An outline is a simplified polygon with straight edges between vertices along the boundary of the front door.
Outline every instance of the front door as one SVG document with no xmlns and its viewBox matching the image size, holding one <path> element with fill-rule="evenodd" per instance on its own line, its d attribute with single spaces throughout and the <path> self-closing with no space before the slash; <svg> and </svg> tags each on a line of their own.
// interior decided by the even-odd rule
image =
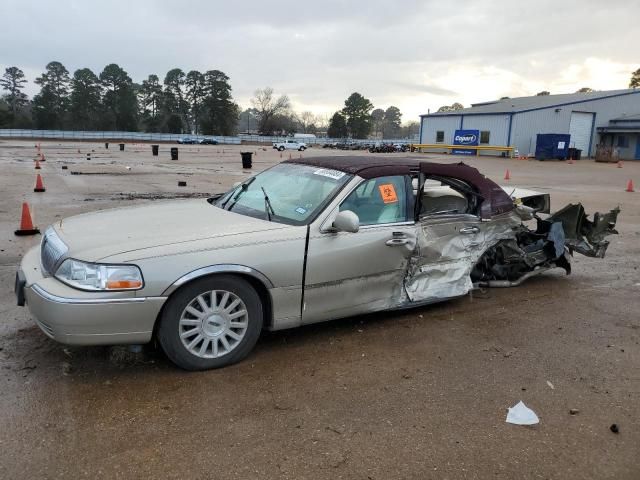
<svg viewBox="0 0 640 480">
<path fill-rule="evenodd" d="M 399 304 L 404 294 L 403 283 L 409 260 L 416 244 L 416 227 L 413 218 L 413 204 L 409 176 L 385 176 L 364 181 L 350 193 L 340 206 L 340 210 L 351 210 L 359 216 L 360 228 L 356 233 L 341 232 L 335 233 L 324 231 L 318 226 L 310 235 L 307 257 L 302 322 L 309 323 L 390 308 Z"/>
<path fill-rule="evenodd" d="M 639 160 L 640 160 L 640 135 L 636 135 L 635 140 L 636 140 L 636 144 L 635 153 L 634 159 Z"/>
</svg>

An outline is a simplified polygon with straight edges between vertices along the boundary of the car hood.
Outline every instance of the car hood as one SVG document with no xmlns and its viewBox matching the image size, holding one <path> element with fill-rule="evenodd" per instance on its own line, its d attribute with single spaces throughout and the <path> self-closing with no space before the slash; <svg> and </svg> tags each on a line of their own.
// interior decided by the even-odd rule
<svg viewBox="0 0 640 480">
<path fill-rule="evenodd" d="M 67 256 L 87 261 L 97 261 L 109 256 L 154 247 L 172 244 L 186 243 L 209 238 L 224 237 L 287 228 L 284 224 L 274 223 L 224 210 L 209 204 L 205 199 L 162 202 L 152 204 L 113 209 L 79 215 L 63 219 L 53 225 L 59 236 L 69 249 Z"/>
</svg>

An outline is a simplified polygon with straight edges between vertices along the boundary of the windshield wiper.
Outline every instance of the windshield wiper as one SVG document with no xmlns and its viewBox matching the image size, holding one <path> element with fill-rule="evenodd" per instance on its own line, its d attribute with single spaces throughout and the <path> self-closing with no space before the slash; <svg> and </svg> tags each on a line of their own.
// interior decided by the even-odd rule
<svg viewBox="0 0 640 480">
<path fill-rule="evenodd" d="M 267 193 L 265 189 L 261 186 L 262 191 L 263 191 L 265 203 L 265 209 L 269 221 L 272 221 L 272 216 L 275 216 L 275 211 L 274 211 Z"/>
<path fill-rule="evenodd" d="M 224 209 L 229 200 L 234 200 L 228 208 L 229 212 L 237 202 L 239 198 L 248 188 L 250 184 L 254 181 L 256 177 L 252 177 L 247 181 L 239 186 L 239 191 L 235 195 L 231 196 L 220 206 Z"/>
</svg>

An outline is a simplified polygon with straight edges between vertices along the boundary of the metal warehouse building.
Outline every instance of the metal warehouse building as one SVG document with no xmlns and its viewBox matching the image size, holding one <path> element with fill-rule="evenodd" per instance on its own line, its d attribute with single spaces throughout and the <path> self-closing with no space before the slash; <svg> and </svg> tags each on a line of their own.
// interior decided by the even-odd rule
<svg viewBox="0 0 640 480">
<path fill-rule="evenodd" d="M 522 155 L 533 155 L 536 150 L 537 134 L 570 134 L 570 147 L 582 150 L 582 156 L 596 156 L 596 146 L 601 145 L 621 159 L 640 159 L 640 89 L 621 90 L 513 98 L 475 104 L 468 108 L 456 111 L 421 115 L 420 144 L 454 144 L 457 131 L 476 131 L 479 146 L 512 146 Z"/>
</svg>

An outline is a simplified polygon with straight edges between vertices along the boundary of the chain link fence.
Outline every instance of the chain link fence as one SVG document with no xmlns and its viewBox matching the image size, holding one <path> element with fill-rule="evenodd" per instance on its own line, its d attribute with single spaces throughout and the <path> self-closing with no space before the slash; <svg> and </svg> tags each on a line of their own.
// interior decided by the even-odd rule
<svg viewBox="0 0 640 480">
<path fill-rule="evenodd" d="M 157 133 L 114 131 L 74 131 L 52 130 L 6 129 L 0 129 L 0 138 L 27 139 L 57 139 L 87 141 L 127 140 L 134 141 L 176 142 L 180 139 L 189 138 L 199 141 L 205 139 L 215 140 L 220 144 L 263 143 L 270 145 L 274 142 L 282 142 L 293 139 L 311 145 L 321 145 L 335 143 L 370 144 L 390 143 L 403 144 L 413 143 L 408 139 L 354 139 L 307 137 L 301 138 L 282 136 L 243 135 L 239 136 L 215 136 Z"/>
</svg>

